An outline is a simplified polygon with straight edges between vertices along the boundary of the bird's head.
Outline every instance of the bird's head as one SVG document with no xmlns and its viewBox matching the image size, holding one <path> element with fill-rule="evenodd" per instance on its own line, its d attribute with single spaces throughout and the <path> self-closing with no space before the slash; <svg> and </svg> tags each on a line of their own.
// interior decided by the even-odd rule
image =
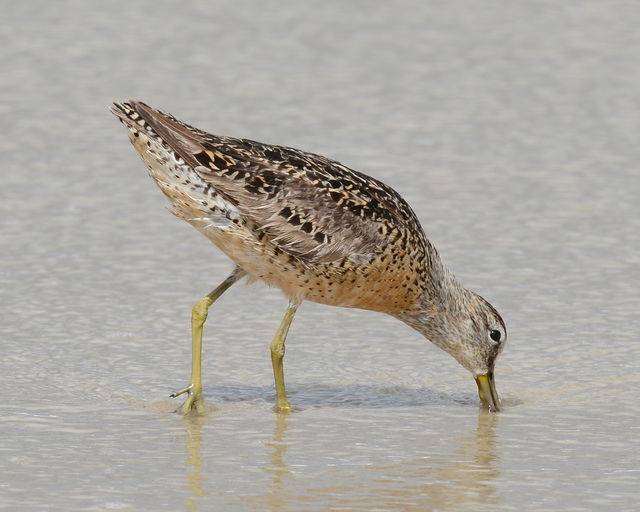
<svg viewBox="0 0 640 512">
<path fill-rule="evenodd" d="M 471 372 L 477 384 L 480 399 L 484 407 L 492 411 L 498 411 L 500 407 L 494 379 L 494 368 L 496 360 L 505 345 L 507 336 L 505 324 L 497 310 L 487 301 L 479 295 L 464 288 L 452 278 L 440 291 L 438 299 L 425 301 L 418 310 L 401 319 L 410 326 L 417 330 L 436 345 L 449 353 L 464 367 Z"/>
</svg>

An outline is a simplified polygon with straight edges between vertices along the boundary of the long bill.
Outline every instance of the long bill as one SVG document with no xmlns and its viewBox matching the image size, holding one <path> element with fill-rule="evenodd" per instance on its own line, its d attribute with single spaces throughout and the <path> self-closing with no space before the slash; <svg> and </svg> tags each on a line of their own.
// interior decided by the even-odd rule
<svg viewBox="0 0 640 512">
<path fill-rule="evenodd" d="M 498 394 L 495 387 L 494 374 L 493 370 L 489 370 L 486 374 L 482 374 L 475 377 L 475 379 L 478 389 L 479 397 L 482 403 L 482 406 L 490 411 L 496 412 L 500 411 Z"/>
</svg>

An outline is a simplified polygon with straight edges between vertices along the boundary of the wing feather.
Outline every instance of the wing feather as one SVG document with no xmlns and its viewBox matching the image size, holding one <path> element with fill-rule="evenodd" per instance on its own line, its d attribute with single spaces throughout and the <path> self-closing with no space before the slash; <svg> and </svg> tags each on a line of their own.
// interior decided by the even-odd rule
<svg viewBox="0 0 640 512">
<path fill-rule="evenodd" d="M 309 258 L 317 262 L 331 262 L 346 258 L 356 261 L 366 261 L 372 254 L 384 251 L 387 246 L 410 232 L 422 231 L 414 212 L 395 190 L 376 180 L 325 157 L 291 148 L 264 144 L 249 140 L 211 135 L 137 101 L 132 104 L 140 115 L 181 158 L 221 195 L 236 206 L 241 216 L 280 249 L 302 260 Z"/>
</svg>

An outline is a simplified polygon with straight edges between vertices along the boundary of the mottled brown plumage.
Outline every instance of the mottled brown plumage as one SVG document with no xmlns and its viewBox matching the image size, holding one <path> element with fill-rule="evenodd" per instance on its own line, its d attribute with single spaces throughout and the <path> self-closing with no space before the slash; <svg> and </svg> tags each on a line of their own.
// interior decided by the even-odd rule
<svg viewBox="0 0 640 512">
<path fill-rule="evenodd" d="M 306 300 L 331 305 L 373 310 L 393 315 L 421 332 L 432 341 L 449 352 L 475 375 L 490 374 L 492 379 L 494 361 L 504 342 L 506 331 L 500 316 L 484 299 L 463 288 L 443 266 L 436 250 L 425 235 L 414 212 L 396 191 L 377 180 L 325 157 L 291 148 L 206 133 L 133 99 L 129 103 L 115 104 L 112 110 L 129 129 L 132 143 L 147 165 L 151 175 L 172 204 L 174 213 L 193 225 L 222 250 L 245 274 L 281 289 L 295 306 Z M 489 332 L 500 332 L 499 342 L 492 341 Z M 497 395 L 490 407 L 497 408 Z"/>
</svg>

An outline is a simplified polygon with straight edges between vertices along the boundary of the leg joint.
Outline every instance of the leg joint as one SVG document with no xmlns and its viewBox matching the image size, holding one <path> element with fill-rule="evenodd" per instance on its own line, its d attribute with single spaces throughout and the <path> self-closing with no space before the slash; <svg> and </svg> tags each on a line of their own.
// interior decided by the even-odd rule
<svg viewBox="0 0 640 512">
<path fill-rule="evenodd" d="M 204 323 L 208 315 L 208 310 L 212 303 L 212 302 L 207 296 L 199 301 L 193 306 L 192 311 L 192 320 L 200 323 Z"/>
<path fill-rule="evenodd" d="M 284 357 L 285 353 L 285 347 L 284 343 L 280 343 L 272 342 L 270 346 L 270 350 L 272 357 L 276 357 L 280 359 Z"/>
</svg>

